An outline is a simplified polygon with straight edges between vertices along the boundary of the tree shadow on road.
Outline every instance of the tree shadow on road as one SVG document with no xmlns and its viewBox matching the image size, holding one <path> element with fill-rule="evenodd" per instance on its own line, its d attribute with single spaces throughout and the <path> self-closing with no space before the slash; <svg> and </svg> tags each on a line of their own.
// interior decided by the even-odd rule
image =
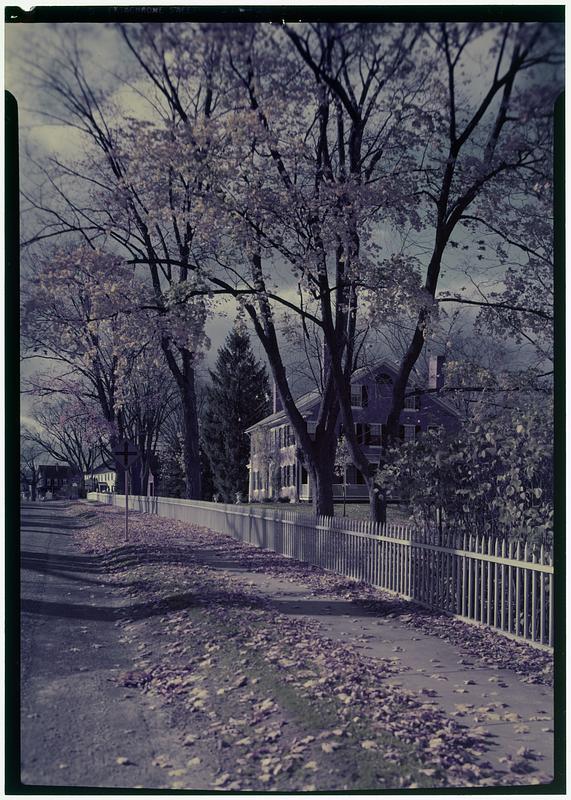
<svg viewBox="0 0 571 800">
<path fill-rule="evenodd" d="M 25 569 L 34 569 L 38 571 L 44 569 L 55 569 L 66 572 L 76 572 L 101 574 L 118 572 L 130 568 L 150 564 L 178 565 L 193 564 L 197 562 L 189 556 L 188 550 L 162 547 L 151 548 L 147 546 L 143 547 L 133 545 L 122 547 L 100 555 L 73 555 L 26 551 L 21 551 L 21 566 Z"/>
<path fill-rule="evenodd" d="M 75 531 L 82 530 L 92 527 L 96 524 L 97 519 L 85 519 L 80 521 L 76 518 L 71 518 L 63 517 L 58 519 L 51 516 L 41 516 L 36 514 L 29 516 L 23 514 L 20 519 L 22 533 L 35 532 L 40 532 L 44 534 L 60 533 L 60 530 L 65 530 L 69 535 Z"/>
<path fill-rule="evenodd" d="M 63 564 L 60 569 L 58 564 L 52 560 L 23 558 L 21 564 L 23 570 L 41 573 L 52 577 L 94 586 L 111 586 L 119 588 L 129 587 L 134 585 L 133 581 L 124 582 L 112 580 L 106 581 L 101 578 L 96 579 L 87 577 L 85 573 L 81 571 L 72 571 Z"/>
<path fill-rule="evenodd" d="M 117 607 L 46 601 L 40 601 L 24 598 L 21 602 L 21 613 L 25 613 L 64 618 L 103 621 L 134 621 L 154 616 L 167 614 L 174 611 L 179 611 L 202 605 L 201 601 L 193 592 L 173 595 L 156 601 L 150 601 L 122 607 Z"/>
<path fill-rule="evenodd" d="M 21 613 L 65 618 L 115 622 L 120 621 L 136 621 L 155 616 L 165 616 L 170 613 L 213 605 L 228 607 L 233 606 L 252 608 L 261 608 L 264 602 L 239 592 L 231 593 L 201 586 L 197 591 L 178 593 L 169 596 L 132 605 L 114 606 L 89 605 L 84 603 L 42 601 L 26 598 L 21 599 Z"/>
</svg>

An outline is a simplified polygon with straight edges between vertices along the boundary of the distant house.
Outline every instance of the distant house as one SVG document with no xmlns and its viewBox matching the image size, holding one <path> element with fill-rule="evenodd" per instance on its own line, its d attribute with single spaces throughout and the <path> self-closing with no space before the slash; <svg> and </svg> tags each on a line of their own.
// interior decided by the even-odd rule
<svg viewBox="0 0 571 800">
<path fill-rule="evenodd" d="M 85 487 L 88 492 L 92 491 L 105 492 L 115 492 L 116 478 L 117 474 L 115 468 L 107 464 L 102 464 L 90 472 L 84 472 Z"/>
<path fill-rule="evenodd" d="M 292 501 L 311 501 L 312 492 L 308 473 L 299 457 L 299 451 L 293 431 L 274 391 L 274 413 L 247 429 L 251 444 L 249 471 L 249 501 L 258 501 L 270 499 L 288 498 Z M 366 367 L 354 372 L 351 383 L 351 399 L 357 437 L 364 450 L 373 469 L 378 462 L 383 434 L 389 410 L 393 384 L 397 371 L 389 362 L 381 362 L 372 367 Z M 403 441 L 412 441 L 430 429 L 443 427 L 447 430 L 454 430 L 457 425 L 458 414 L 454 407 L 433 393 L 409 395 L 400 416 L 400 436 Z M 321 394 L 315 390 L 299 398 L 297 406 L 305 420 L 310 436 L 315 434 Z M 368 500 L 367 486 L 360 472 L 351 463 L 346 469 L 346 490 L 348 500 Z M 429 369 L 429 389 L 440 389 L 443 383 L 443 357 L 432 357 Z M 334 484 L 334 499 L 342 499 L 344 484 Z"/>
<path fill-rule="evenodd" d="M 65 497 L 67 498 L 77 496 L 77 489 L 81 476 L 76 468 L 65 465 L 40 465 L 38 468 L 38 476 L 37 491 L 40 497 L 45 497 L 48 492 L 54 497 Z"/>
</svg>

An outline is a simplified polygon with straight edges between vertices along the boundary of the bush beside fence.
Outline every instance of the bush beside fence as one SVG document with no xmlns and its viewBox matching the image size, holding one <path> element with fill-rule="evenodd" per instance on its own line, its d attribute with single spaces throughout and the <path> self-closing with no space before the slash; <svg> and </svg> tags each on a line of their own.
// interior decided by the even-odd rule
<svg viewBox="0 0 571 800">
<path fill-rule="evenodd" d="M 470 622 L 488 626 L 516 639 L 549 649 L 553 647 L 553 568 L 551 556 L 542 548 L 463 534 L 441 536 L 399 525 L 381 525 L 370 521 L 339 517 L 321 517 L 289 510 L 260 508 L 157 497 L 129 496 L 130 509 L 202 526 L 249 544 L 276 552 L 366 583 Z M 88 499 L 124 507 L 125 495 L 89 493 Z"/>
</svg>

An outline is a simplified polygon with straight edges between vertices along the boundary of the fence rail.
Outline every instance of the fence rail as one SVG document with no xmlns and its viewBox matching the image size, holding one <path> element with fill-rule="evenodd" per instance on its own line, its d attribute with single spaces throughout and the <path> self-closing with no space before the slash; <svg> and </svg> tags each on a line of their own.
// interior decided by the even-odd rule
<svg viewBox="0 0 571 800">
<path fill-rule="evenodd" d="M 156 497 L 129 496 L 129 508 L 206 527 L 252 545 L 279 553 L 394 593 L 402 597 L 445 612 L 466 621 L 491 627 L 510 637 L 549 649 L 553 647 L 554 619 L 553 566 L 551 556 L 545 549 L 479 536 L 445 534 L 438 540 L 436 534 L 399 525 L 381 525 L 370 521 L 339 517 L 321 517 L 289 510 L 273 509 Z M 89 493 L 88 499 L 124 507 L 125 495 Z"/>
</svg>

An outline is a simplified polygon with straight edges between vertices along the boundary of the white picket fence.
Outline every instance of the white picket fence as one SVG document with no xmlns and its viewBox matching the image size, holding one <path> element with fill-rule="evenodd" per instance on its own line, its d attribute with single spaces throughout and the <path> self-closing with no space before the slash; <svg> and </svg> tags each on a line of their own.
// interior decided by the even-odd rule
<svg viewBox="0 0 571 800">
<path fill-rule="evenodd" d="M 202 526 L 255 546 L 273 551 L 369 584 L 467 621 L 491 627 L 510 637 L 549 649 L 553 647 L 554 619 L 553 566 L 551 556 L 543 548 L 467 535 L 446 535 L 437 542 L 434 534 L 398 525 L 381 526 L 370 521 L 339 517 L 318 517 L 285 509 L 273 509 L 156 497 L 129 496 L 129 508 Z M 90 493 L 88 499 L 124 507 L 124 495 Z"/>
</svg>

